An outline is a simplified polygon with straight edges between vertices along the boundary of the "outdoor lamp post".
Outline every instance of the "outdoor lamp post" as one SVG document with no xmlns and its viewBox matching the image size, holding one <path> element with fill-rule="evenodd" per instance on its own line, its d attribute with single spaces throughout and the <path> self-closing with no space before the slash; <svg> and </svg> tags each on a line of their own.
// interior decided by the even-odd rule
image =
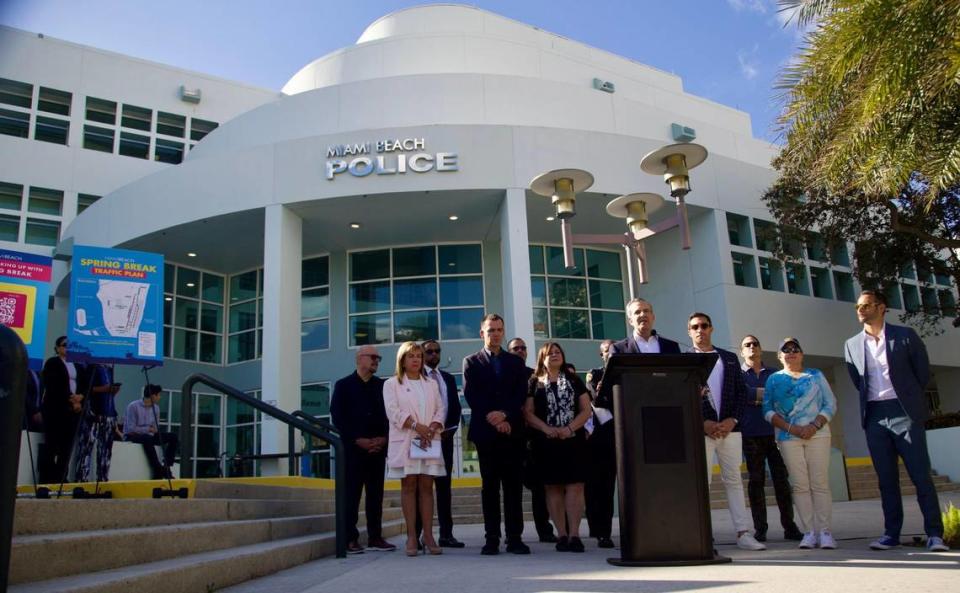
<svg viewBox="0 0 960 593">
<path fill-rule="evenodd" d="M 593 185 L 594 179 L 590 173 L 577 169 L 558 169 L 539 175 L 530 182 L 530 189 L 536 194 L 551 198 L 561 225 L 565 268 L 575 268 L 572 248 L 574 244 L 618 244 L 624 247 L 627 258 L 627 268 L 631 298 L 639 297 L 639 285 L 648 282 L 646 252 L 642 240 L 675 227 L 680 227 L 682 249 L 691 249 L 691 241 L 684 198 L 690 190 L 689 170 L 703 163 L 709 154 L 703 146 L 690 143 L 680 143 L 663 147 L 644 156 L 640 163 L 641 171 L 662 176 L 670 188 L 670 196 L 676 199 L 677 215 L 648 227 L 648 216 L 664 204 L 664 199 L 656 193 L 633 193 L 620 196 L 607 204 L 606 210 L 609 215 L 626 219 L 629 230 L 621 235 L 602 234 L 572 235 L 570 220 L 575 214 L 575 194 L 586 190 Z"/>
</svg>

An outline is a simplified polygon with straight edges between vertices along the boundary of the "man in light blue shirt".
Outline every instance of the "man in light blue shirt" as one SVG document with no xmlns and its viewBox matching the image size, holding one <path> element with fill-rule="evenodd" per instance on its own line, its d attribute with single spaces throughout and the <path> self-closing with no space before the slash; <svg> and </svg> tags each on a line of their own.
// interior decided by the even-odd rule
<svg viewBox="0 0 960 593">
<path fill-rule="evenodd" d="M 159 403 L 161 399 L 162 389 L 161 385 L 149 384 L 144 387 L 142 399 L 130 403 L 126 410 L 123 428 L 124 440 L 142 444 L 153 473 L 153 479 L 161 479 L 172 477 L 168 469 L 173 463 L 180 442 L 174 433 L 159 431 Z M 164 450 L 164 463 L 160 462 L 155 446 L 162 445 Z"/>
</svg>

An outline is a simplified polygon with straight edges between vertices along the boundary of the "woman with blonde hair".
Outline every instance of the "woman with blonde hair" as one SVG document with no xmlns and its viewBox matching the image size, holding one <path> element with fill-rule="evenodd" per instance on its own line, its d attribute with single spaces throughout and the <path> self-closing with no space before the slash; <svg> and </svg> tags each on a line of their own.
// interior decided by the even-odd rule
<svg viewBox="0 0 960 593">
<path fill-rule="evenodd" d="M 582 428 L 592 414 L 591 401 L 586 386 L 578 377 L 567 370 L 564 352 L 558 343 L 548 341 L 539 349 L 535 373 L 530 379 L 524 413 L 526 421 L 535 431 L 532 443 L 534 466 L 545 486 L 547 504 L 551 518 L 558 531 L 557 551 L 584 552 L 584 547 L 578 533 L 584 508 L 584 484 L 589 463 L 586 439 Z"/>
<path fill-rule="evenodd" d="M 401 506 L 407 530 L 406 552 L 408 556 L 417 556 L 416 518 L 418 505 L 423 524 L 423 541 L 425 549 L 433 555 L 439 555 L 442 551 L 435 541 L 432 529 L 433 505 L 433 477 L 446 475 L 444 461 L 439 447 L 431 448 L 431 444 L 438 441 L 441 435 L 445 413 L 437 384 L 423 375 L 423 350 L 417 343 L 409 341 L 403 343 L 398 350 L 395 375 L 385 381 L 383 389 L 384 403 L 390 425 L 387 453 L 388 478 L 401 479 Z M 420 448 L 416 454 L 410 453 L 414 447 Z M 428 453 L 436 449 L 436 458 Z"/>
</svg>

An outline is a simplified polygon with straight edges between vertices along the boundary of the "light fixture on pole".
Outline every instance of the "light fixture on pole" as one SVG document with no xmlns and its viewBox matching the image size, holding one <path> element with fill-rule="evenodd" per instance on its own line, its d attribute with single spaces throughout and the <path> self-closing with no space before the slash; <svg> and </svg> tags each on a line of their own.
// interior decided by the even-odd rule
<svg viewBox="0 0 960 593">
<path fill-rule="evenodd" d="M 664 180 L 670 187 L 670 195 L 676 199 L 678 212 L 678 223 L 680 228 L 682 249 L 691 249 L 691 240 L 689 226 L 684 198 L 690 192 L 689 171 L 703 163 L 708 155 L 707 150 L 701 145 L 690 143 L 679 143 L 666 146 L 649 153 L 642 158 L 640 166 L 644 172 L 655 175 L 663 175 Z"/>
<path fill-rule="evenodd" d="M 621 196 L 609 202 L 606 207 L 607 213 L 614 217 L 625 219 L 632 235 L 624 244 L 627 254 L 628 278 L 631 284 L 630 291 L 631 295 L 635 295 L 638 291 L 632 284 L 636 283 L 643 284 L 647 282 L 647 266 L 645 248 L 641 240 L 655 233 L 648 228 L 648 215 L 663 206 L 664 200 L 659 194 L 651 193 L 633 193 Z"/>
<path fill-rule="evenodd" d="M 594 181 L 593 175 L 586 171 L 578 169 L 556 169 L 540 175 L 533 179 L 530 184 L 530 189 L 536 194 L 550 198 L 556 212 L 556 218 L 560 219 L 564 251 L 564 263 L 566 268 L 574 268 L 571 231 L 569 221 L 576 213 L 575 209 L 576 193 L 585 191 L 593 185 Z"/>
</svg>

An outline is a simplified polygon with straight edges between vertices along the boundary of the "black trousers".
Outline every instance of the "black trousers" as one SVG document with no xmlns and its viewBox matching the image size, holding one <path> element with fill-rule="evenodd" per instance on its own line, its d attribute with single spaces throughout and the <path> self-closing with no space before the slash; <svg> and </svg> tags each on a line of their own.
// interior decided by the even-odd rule
<svg viewBox="0 0 960 593">
<path fill-rule="evenodd" d="M 386 452 L 371 454 L 353 444 L 347 444 L 345 448 L 345 469 L 347 485 L 347 519 L 348 541 L 356 541 L 359 537 L 358 525 L 360 500 L 365 490 L 365 509 L 368 540 L 378 539 L 382 537 L 382 511 L 386 462 Z"/>
<path fill-rule="evenodd" d="M 541 538 L 553 535 L 553 527 L 550 521 L 549 511 L 546 503 L 545 488 L 539 474 L 534 466 L 529 440 L 525 443 L 523 475 L 523 485 L 531 492 L 532 512 L 537 534 Z"/>
<path fill-rule="evenodd" d="M 142 434 L 134 433 L 128 434 L 124 437 L 126 441 L 142 444 L 146 456 L 151 467 L 154 479 L 161 479 L 166 478 L 166 467 L 173 465 L 179 445 L 179 440 L 176 434 L 168 432 L 162 432 L 155 434 Z M 156 445 L 161 445 L 164 452 L 164 459 L 162 464 L 156 452 Z"/>
<path fill-rule="evenodd" d="M 434 481 L 436 496 L 436 510 L 439 527 L 439 538 L 452 538 L 453 521 L 452 514 L 452 479 L 451 475 L 453 463 L 453 432 L 444 432 L 441 441 L 441 449 L 443 456 L 446 473 L 444 477 L 435 477 Z M 422 531 L 422 522 L 418 503 L 416 522 L 416 531 L 418 538 Z"/>
<path fill-rule="evenodd" d="M 586 514 L 590 537 L 611 537 L 614 509 L 614 494 L 617 475 L 614 422 L 609 420 L 606 424 L 598 425 L 588 440 L 591 466 L 585 488 Z"/>
<path fill-rule="evenodd" d="M 769 465 L 782 527 L 788 531 L 794 531 L 798 529 L 794 521 L 794 513 L 788 472 L 775 441 L 774 436 L 742 437 L 743 451 L 749 475 L 748 486 L 748 495 L 755 531 L 766 534 L 768 528 L 765 489 L 765 465 Z"/>
<path fill-rule="evenodd" d="M 67 474 L 80 417 L 79 413 L 61 416 L 45 416 L 45 451 L 41 462 L 38 462 L 39 482 L 46 484 L 58 483 L 63 479 L 70 480 Z"/>
<path fill-rule="evenodd" d="M 496 436 L 490 441 L 476 444 L 482 483 L 482 491 L 481 496 L 486 538 L 490 540 L 499 540 L 501 536 L 500 524 L 501 520 L 500 496 L 502 488 L 503 498 L 503 515 L 507 542 L 520 540 L 524 527 L 522 505 L 522 479 L 525 450 L 524 440 L 520 438 L 501 436 Z"/>
</svg>

